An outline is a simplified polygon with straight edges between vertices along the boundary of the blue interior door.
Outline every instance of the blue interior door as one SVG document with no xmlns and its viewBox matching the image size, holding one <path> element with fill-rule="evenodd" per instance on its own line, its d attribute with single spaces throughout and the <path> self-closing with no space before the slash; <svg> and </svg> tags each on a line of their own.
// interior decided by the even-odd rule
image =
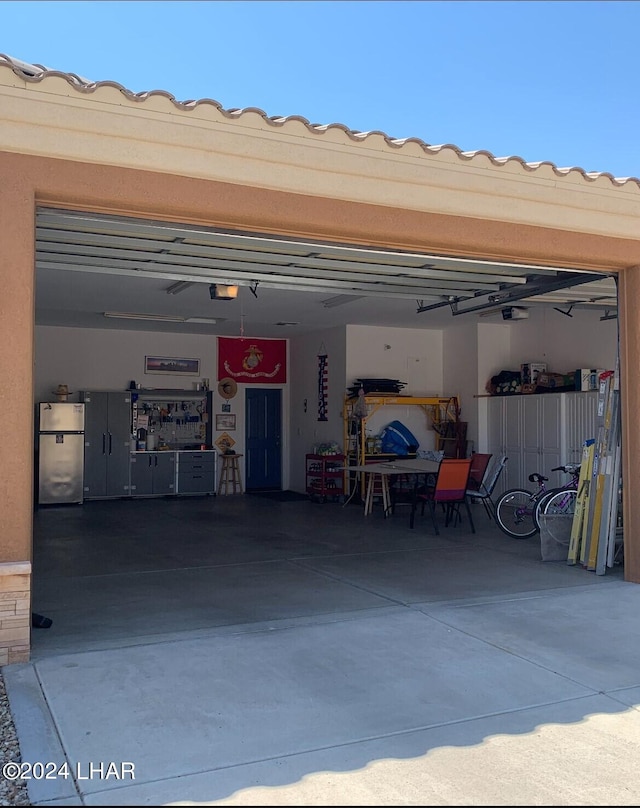
<svg viewBox="0 0 640 808">
<path fill-rule="evenodd" d="M 246 460 L 245 469 L 247 490 L 273 489 L 280 490 L 282 485 L 281 424 L 281 389 L 246 388 L 246 424 L 245 447 Z"/>
</svg>

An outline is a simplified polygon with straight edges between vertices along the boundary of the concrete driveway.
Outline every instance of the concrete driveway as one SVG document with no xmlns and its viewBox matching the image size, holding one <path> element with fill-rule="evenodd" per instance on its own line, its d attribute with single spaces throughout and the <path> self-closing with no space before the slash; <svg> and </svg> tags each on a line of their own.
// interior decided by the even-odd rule
<svg viewBox="0 0 640 808">
<path fill-rule="evenodd" d="M 282 502 L 248 495 L 187 500 L 146 500 L 99 503 L 36 513 L 34 610 L 53 618 L 52 629 L 34 630 L 32 662 L 3 668 L 25 763 L 53 763 L 52 777 L 29 781 L 31 804 L 88 805 L 637 805 L 640 801 L 640 645 L 639 641 L 640 586 L 623 582 L 620 565 L 601 576 L 561 562 L 541 562 L 539 537 L 519 542 L 502 535 L 479 507 L 473 509 L 478 533 L 471 534 L 466 523 L 442 529 L 437 538 L 427 516 L 410 531 L 406 509 L 385 520 L 379 510 L 365 518 L 360 507 L 302 501 Z"/>
</svg>

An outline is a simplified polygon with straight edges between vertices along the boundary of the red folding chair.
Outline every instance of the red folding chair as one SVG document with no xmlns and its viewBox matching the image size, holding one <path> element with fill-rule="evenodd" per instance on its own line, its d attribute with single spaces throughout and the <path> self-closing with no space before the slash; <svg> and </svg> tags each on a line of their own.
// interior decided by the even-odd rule
<svg viewBox="0 0 640 808">
<path fill-rule="evenodd" d="M 443 504 L 445 511 L 445 526 L 449 525 L 453 518 L 456 522 L 460 517 L 460 505 L 465 504 L 472 532 L 476 533 L 466 493 L 471 469 L 471 458 L 461 459 L 444 458 L 441 463 L 434 488 L 418 494 L 418 500 L 422 500 L 422 514 L 426 505 L 429 505 L 435 533 L 439 535 L 439 531 L 436 516 L 436 505 Z M 413 527 L 414 510 L 412 510 L 410 527 Z"/>
<path fill-rule="evenodd" d="M 469 490 L 479 490 L 481 487 L 490 461 L 493 455 L 490 453 L 473 453 L 471 456 L 471 466 L 468 487 Z"/>
</svg>

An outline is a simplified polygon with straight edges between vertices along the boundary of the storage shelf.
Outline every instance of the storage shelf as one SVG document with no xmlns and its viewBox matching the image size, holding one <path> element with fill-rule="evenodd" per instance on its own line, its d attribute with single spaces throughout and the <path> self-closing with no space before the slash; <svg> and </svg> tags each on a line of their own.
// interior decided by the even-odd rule
<svg viewBox="0 0 640 808">
<path fill-rule="evenodd" d="M 390 455 L 367 453 L 366 432 L 366 425 L 370 417 L 382 408 L 390 406 L 417 406 L 424 410 L 425 414 L 430 421 L 430 428 L 444 423 L 455 422 L 459 411 L 459 400 L 457 396 L 420 396 L 386 395 L 372 393 L 363 395 L 368 414 L 362 418 L 354 416 L 354 408 L 361 396 L 346 396 L 343 407 L 343 449 L 348 465 L 363 465 L 373 458 L 378 458 L 380 462 Z M 444 440 L 435 428 L 435 450 L 443 450 Z M 350 491 L 350 473 L 345 469 L 344 478 L 344 491 Z M 365 478 L 363 474 L 360 482 L 362 498 L 364 496 Z"/>
<path fill-rule="evenodd" d="M 305 457 L 306 491 L 312 500 L 324 502 L 341 498 L 344 492 L 343 482 L 344 478 L 342 469 L 345 461 L 344 455 L 340 454 L 329 455 L 307 454 Z"/>
</svg>

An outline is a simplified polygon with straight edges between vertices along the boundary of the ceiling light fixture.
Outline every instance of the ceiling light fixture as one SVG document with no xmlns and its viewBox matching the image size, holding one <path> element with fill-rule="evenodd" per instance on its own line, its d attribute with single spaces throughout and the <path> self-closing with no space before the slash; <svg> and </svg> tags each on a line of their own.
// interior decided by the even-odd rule
<svg viewBox="0 0 640 808">
<path fill-rule="evenodd" d="M 138 320 L 176 323 L 216 324 L 225 318 L 212 318 L 186 317 L 174 315 L 151 314 L 127 312 L 103 312 L 103 316 L 109 318 Z"/>
<path fill-rule="evenodd" d="M 188 317 L 183 319 L 185 323 L 202 324 L 215 324 L 223 321 L 227 318 L 217 318 L 195 317 Z"/>
<path fill-rule="evenodd" d="M 109 318 L 140 320 L 147 320 L 163 322 L 184 322 L 185 318 L 183 317 L 172 315 L 152 314 L 123 312 L 103 312 L 103 316 Z"/>
<path fill-rule="evenodd" d="M 210 284 L 209 289 L 211 300 L 231 300 L 237 298 L 238 294 L 238 286 L 236 285 Z"/>
</svg>

